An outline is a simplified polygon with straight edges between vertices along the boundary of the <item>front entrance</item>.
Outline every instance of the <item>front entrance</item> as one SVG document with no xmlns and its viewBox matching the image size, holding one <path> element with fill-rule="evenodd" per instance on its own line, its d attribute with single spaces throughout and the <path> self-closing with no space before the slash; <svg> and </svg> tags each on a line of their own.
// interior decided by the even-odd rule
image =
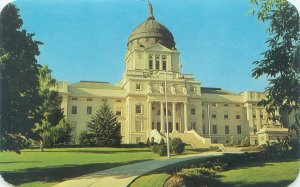
<svg viewBox="0 0 300 187">
<path fill-rule="evenodd" d="M 173 130 L 172 122 L 168 122 L 168 131 L 170 132 L 174 131 Z"/>
<path fill-rule="evenodd" d="M 159 133 L 161 129 L 161 123 L 159 122 L 157 122 L 157 124 L 156 128 Z"/>
</svg>

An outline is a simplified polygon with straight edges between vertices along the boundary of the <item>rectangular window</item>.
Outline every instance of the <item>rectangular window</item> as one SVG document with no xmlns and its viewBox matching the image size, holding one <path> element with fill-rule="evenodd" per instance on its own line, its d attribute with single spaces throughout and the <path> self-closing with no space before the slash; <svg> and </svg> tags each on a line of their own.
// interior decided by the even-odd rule
<svg viewBox="0 0 300 187">
<path fill-rule="evenodd" d="M 78 100 L 78 98 L 74 98 L 73 96 L 72 100 Z"/>
<path fill-rule="evenodd" d="M 92 98 L 87 98 L 87 101 L 92 101 Z"/>
<path fill-rule="evenodd" d="M 260 118 L 263 119 L 263 114 L 260 114 Z"/>
<path fill-rule="evenodd" d="M 155 69 L 158 70 L 161 68 L 158 66 L 160 66 L 159 57 L 160 56 L 155 56 Z"/>
<path fill-rule="evenodd" d="M 227 124 L 225 127 L 225 134 L 229 134 L 229 126 Z"/>
<path fill-rule="evenodd" d="M 204 109 L 202 112 L 202 118 L 205 118 Z"/>
<path fill-rule="evenodd" d="M 228 112 L 225 112 L 224 115 L 224 119 L 228 119 L 229 117 Z"/>
<path fill-rule="evenodd" d="M 139 104 L 138 103 L 135 107 L 136 114 L 141 114 L 142 112 L 142 106 Z"/>
<path fill-rule="evenodd" d="M 106 99 L 102 99 L 102 102 L 106 102 L 108 100 Z"/>
<path fill-rule="evenodd" d="M 166 61 L 163 61 L 162 64 L 162 70 L 164 70 L 165 72 L 166 68 Z"/>
<path fill-rule="evenodd" d="M 166 56 L 162 56 L 162 69 L 165 70 L 166 70 L 167 63 L 166 60 Z"/>
<path fill-rule="evenodd" d="M 224 104 L 224 107 L 228 107 L 228 104 Z"/>
<path fill-rule="evenodd" d="M 149 69 L 153 69 L 153 59 L 152 55 L 149 55 Z"/>
<path fill-rule="evenodd" d="M 121 116 L 122 115 L 121 108 L 122 107 L 117 107 L 116 110 L 116 114 L 117 116 Z"/>
<path fill-rule="evenodd" d="M 192 108 L 191 111 L 191 115 L 195 115 L 196 114 L 195 109 L 196 108 Z"/>
<path fill-rule="evenodd" d="M 211 104 L 211 106 L 215 106 L 216 108 L 217 104 L 216 103 L 212 103 L 214 104 Z"/>
<path fill-rule="evenodd" d="M 216 112 L 214 111 L 213 110 L 211 116 L 212 114 L 212 118 L 216 118 Z"/>
<path fill-rule="evenodd" d="M 240 115 L 237 114 L 236 117 L 236 119 L 240 119 Z"/>
<path fill-rule="evenodd" d="M 141 83 L 136 83 L 136 90 L 141 90 Z"/>
<path fill-rule="evenodd" d="M 116 102 L 121 102 L 121 100 L 119 99 L 117 99 Z"/>
<path fill-rule="evenodd" d="M 212 134 L 217 134 L 217 125 L 212 125 Z"/>
<path fill-rule="evenodd" d="M 253 118 L 254 119 L 256 119 L 256 115 L 254 113 Z"/>
<path fill-rule="evenodd" d="M 87 106 L 87 114 L 92 114 L 92 106 Z"/>
<path fill-rule="evenodd" d="M 72 112 L 71 110 L 72 114 L 77 114 L 77 106 L 72 106 Z"/>
<path fill-rule="evenodd" d="M 141 124 L 142 126 L 141 120 L 136 120 L 135 123 L 135 131 L 137 132 L 141 132 L 142 130 Z"/>
<path fill-rule="evenodd" d="M 167 69 L 167 62 L 166 57 L 163 57 L 162 62 L 162 66 L 164 67 L 162 67 L 165 72 Z"/>
<path fill-rule="evenodd" d="M 237 125 L 237 134 L 241 134 L 241 125 Z"/>
<path fill-rule="evenodd" d="M 238 104 L 234 105 L 237 107 L 240 107 L 240 105 Z"/>
</svg>

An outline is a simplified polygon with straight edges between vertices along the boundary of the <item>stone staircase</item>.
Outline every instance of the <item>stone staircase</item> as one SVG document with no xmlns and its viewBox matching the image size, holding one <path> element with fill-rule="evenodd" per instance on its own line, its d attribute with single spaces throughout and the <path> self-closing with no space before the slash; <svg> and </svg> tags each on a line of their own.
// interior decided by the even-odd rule
<svg viewBox="0 0 300 187">
<path fill-rule="evenodd" d="M 153 137 L 154 138 L 154 142 L 155 142 L 159 143 L 163 137 L 164 140 L 166 140 L 166 138 L 163 134 L 159 132 L 155 129 L 153 130 L 151 130 L 150 133 L 149 137 Z"/>
<path fill-rule="evenodd" d="M 204 138 L 199 135 L 196 131 L 192 130 L 185 133 L 171 133 L 169 134 L 170 138 L 174 138 L 179 137 L 184 143 L 192 145 L 195 148 L 207 148 L 211 146 L 211 143 L 209 139 L 208 138 Z"/>
</svg>

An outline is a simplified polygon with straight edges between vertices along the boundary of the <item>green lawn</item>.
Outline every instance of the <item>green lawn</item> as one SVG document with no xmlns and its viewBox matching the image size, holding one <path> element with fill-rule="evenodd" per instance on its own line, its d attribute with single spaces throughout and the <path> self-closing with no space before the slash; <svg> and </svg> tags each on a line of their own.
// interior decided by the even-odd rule
<svg viewBox="0 0 300 187">
<path fill-rule="evenodd" d="M 300 160 L 290 160 L 292 161 L 276 162 L 259 163 L 254 163 L 250 165 L 246 165 L 237 169 L 227 171 L 220 173 L 217 177 L 221 183 L 227 186 L 244 187 L 252 187 L 256 186 L 267 187 L 281 187 L 286 186 L 292 183 L 296 179 L 299 172 L 299 166 Z"/>
<path fill-rule="evenodd" d="M 36 149 L 29 149 L 22 151 L 21 155 L 18 155 L 12 152 L 4 152 L 0 153 L 0 173 L 5 179 L 7 181 L 15 185 L 26 186 L 50 186 L 64 180 L 93 172 L 131 163 L 161 158 L 161 157 L 148 151 L 148 148 L 55 148 L 51 149 L 45 149 L 44 153 Z"/>
<path fill-rule="evenodd" d="M 218 187 L 220 186 L 225 187 L 282 187 L 292 183 L 296 178 L 299 172 L 299 166 L 300 160 L 289 160 L 291 161 L 277 162 L 259 162 L 248 164 L 226 171 L 219 173 L 215 178 L 213 182 L 213 186 Z M 137 187 L 143 185 L 143 187 L 149 187 L 153 186 L 158 187 L 162 187 L 164 183 L 170 176 L 170 169 L 163 168 L 154 172 L 151 172 L 137 179 L 132 183 L 130 187 Z"/>
</svg>

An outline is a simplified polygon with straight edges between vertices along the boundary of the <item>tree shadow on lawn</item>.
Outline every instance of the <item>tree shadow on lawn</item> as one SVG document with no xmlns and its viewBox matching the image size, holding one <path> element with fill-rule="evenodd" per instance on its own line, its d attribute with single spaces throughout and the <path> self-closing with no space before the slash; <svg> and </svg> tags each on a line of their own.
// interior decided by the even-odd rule
<svg viewBox="0 0 300 187">
<path fill-rule="evenodd" d="M 256 182 L 257 181 L 249 182 L 245 183 L 245 181 L 225 182 L 223 182 L 219 179 L 221 178 L 217 176 L 213 179 L 211 179 L 211 180 L 207 186 L 212 187 L 280 187 L 287 186 L 293 182 L 293 180 L 286 180 L 274 181 Z M 188 186 L 189 187 L 198 187 L 199 185 L 200 184 L 196 184 L 192 185 Z"/>
<path fill-rule="evenodd" d="M 115 167 L 123 165 L 131 164 L 139 162 L 148 161 L 152 159 L 144 159 L 146 160 L 131 161 L 127 162 L 107 163 L 99 163 L 80 165 L 67 165 L 55 167 L 46 168 L 30 168 L 13 172 L 2 172 L 1 174 L 6 181 L 12 184 L 17 186 L 22 184 L 41 181 L 46 182 L 61 182 L 68 179 L 77 177 L 95 172 Z"/>
<path fill-rule="evenodd" d="M 20 163 L 31 163 L 42 162 L 40 161 L 11 161 L 7 162 L 0 162 L 0 164 L 7 164 Z"/>
<path fill-rule="evenodd" d="M 299 159 L 287 159 L 283 160 L 277 159 L 272 159 L 274 160 L 262 161 L 253 161 L 249 162 L 241 163 L 237 165 L 232 165 L 234 166 L 229 165 L 229 168 L 226 170 L 241 169 L 248 169 L 252 167 L 259 167 L 270 166 L 274 166 L 274 163 L 287 162 L 293 162 Z M 272 163 L 269 163 L 270 162 Z"/>
<path fill-rule="evenodd" d="M 132 153 L 149 152 L 151 151 L 149 149 L 149 151 L 145 149 L 145 150 L 115 150 L 111 151 L 107 150 L 109 151 L 101 150 L 56 150 L 46 149 L 42 152 L 39 153 L 43 154 L 44 153 L 55 152 L 60 153 L 58 152 L 65 153 L 87 153 L 104 154 L 111 154 L 126 153 L 128 152 Z M 26 152 L 39 152 L 37 151 L 25 150 L 27 151 L 23 151 Z"/>
</svg>

